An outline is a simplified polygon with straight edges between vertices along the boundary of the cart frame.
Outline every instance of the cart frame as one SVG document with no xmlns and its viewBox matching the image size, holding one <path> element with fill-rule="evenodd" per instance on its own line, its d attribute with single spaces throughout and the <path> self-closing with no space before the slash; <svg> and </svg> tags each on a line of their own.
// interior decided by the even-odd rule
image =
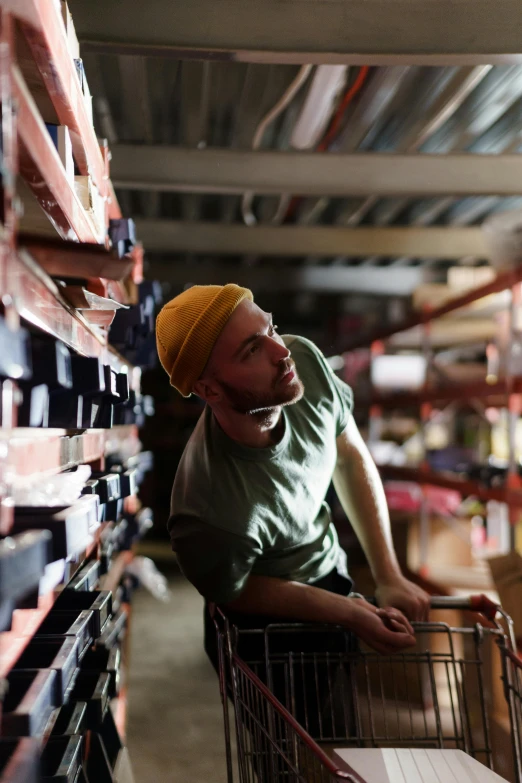
<svg viewBox="0 0 522 783">
<path fill-rule="evenodd" d="M 518 658 L 512 619 L 486 596 L 432 598 L 432 609 L 453 609 L 474 611 L 471 626 L 455 627 L 443 622 L 414 623 L 419 641 L 424 634 L 432 643 L 419 651 L 384 656 L 360 648 L 356 639 L 343 628 L 297 623 L 279 623 L 242 631 L 231 624 L 222 609 L 211 607 L 217 633 L 220 692 L 223 710 L 228 781 L 234 783 L 230 699 L 233 705 L 239 783 L 273 783 L 332 783 L 336 781 L 365 782 L 355 771 L 340 765 L 327 753 L 331 747 L 382 747 L 459 748 L 493 769 L 493 757 L 489 719 L 492 683 L 487 680 L 489 655 L 499 656 L 500 675 L 509 718 L 513 771 L 517 783 L 522 783 L 522 661 Z M 337 639 L 334 651 L 304 652 L 292 648 L 292 637 L 304 633 Z M 238 650 L 247 637 L 256 642 L 259 651 L 253 659 L 245 661 Z"/>
</svg>

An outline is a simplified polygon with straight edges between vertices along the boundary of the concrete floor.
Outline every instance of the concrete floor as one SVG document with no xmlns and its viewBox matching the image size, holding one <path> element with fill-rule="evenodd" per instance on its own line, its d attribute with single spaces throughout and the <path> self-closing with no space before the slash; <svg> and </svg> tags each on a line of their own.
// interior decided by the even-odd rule
<svg viewBox="0 0 522 783">
<path fill-rule="evenodd" d="M 169 604 L 160 603 L 142 588 L 134 595 L 130 653 L 130 669 L 127 741 L 136 783 L 226 783 L 226 771 L 222 713 L 217 678 L 203 651 L 202 617 L 203 601 L 195 589 L 177 572 L 168 576 L 173 595 Z"/>
</svg>

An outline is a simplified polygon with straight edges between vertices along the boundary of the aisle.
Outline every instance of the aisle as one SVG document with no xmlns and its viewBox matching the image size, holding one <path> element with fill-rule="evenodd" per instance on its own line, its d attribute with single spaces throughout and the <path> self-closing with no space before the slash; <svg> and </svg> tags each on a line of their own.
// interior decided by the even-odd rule
<svg viewBox="0 0 522 783">
<path fill-rule="evenodd" d="M 132 761 L 136 783 L 208 783 L 225 783 L 226 779 L 221 707 L 216 676 L 204 653 L 202 643 L 202 600 L 196 590 L 177 573 L 170 579 L 173 596 L 169 604 L 160 603 L 142 589 L 135 594 L 131 638 L 131 661 L 127 741 Z"/>
</svg>

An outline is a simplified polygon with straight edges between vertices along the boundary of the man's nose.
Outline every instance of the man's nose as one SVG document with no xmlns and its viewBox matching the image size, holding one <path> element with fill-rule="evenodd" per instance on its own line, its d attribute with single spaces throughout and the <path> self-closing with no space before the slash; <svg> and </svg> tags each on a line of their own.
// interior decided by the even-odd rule
<svg viewBox="0 0 522 783">
<path fill-rule="evenodd" d="M 277 364 L 288 359 L 292 354 L 284 344 L 277 341 L 273 340 L 271 345 L 272 355 L 273 361 Z"/>
</svg>

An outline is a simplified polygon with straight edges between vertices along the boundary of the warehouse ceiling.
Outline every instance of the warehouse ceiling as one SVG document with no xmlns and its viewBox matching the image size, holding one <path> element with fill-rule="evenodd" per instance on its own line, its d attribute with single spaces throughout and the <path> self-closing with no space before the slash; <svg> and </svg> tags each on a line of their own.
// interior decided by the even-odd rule
<svg viewBox="0 0 522 783">
<path fill-rule="evenodd" d="M 289 327 L 324 328 L 325 309 L 331 317 L 371 310 L 383 314 L 382 295 L 392 293 L 397 301 L 424 280 L 443 280 L 449 263 L 484 264 L 484 253 L 457 254 L 471 237 L 460 229 L 480 225 L 490 214 L 522 206 L 522 199 L 516 195 L 475 195 L 468 178 L 461 155 L 455 159 L 454 186 L 447 195 L 429 192 L 436 179 L 427 175 L 425 187 L 405 185 L 415 176 L 415 153 L 441 155 L 441 176 L 452 173 L 453 160 L 446 156 L 469 152 L 483 155 L 516 154 L 522 150 L 522 65 L 474 64 L 446 66 L 407 65 L 397 56 L 397 64 L 350 66 L 319 140 L 306 150 L 323 156 L 369 154 L 405 155 L 405 177 L 388 172 L 392 187 L 366 179 L 362 188 L 344 188 L 342 175 L 333 195 L 313 171 L 314 195 L 292 190 L 292 182 L 301 182 L 302 165 L 291 157 L 292 134 L 311 89 L 317 65 L 304 74 L 300 65 L 187 58 L 174 50 L 158 52 L 132 42 L 124 23 L 120 42 L 99 41 L 94 13 L 85 21 L 73 1 L 72 8 L 83 44 L 82 53 L 93 99 L 96 128 L 114 150 L 113 175 L 123 213 L 136 217 L 154 275 L 171 282 L 173 292 L 192 282 L 226 282 L 233 277 L 257 289 L 266 307 L 285 308 Z M 261 178 L 282 172 L 284 192 L 273 192 L 270 187 L 246 196 L 227 183 L 227 173 L 257 164 Z M 259 152 L 288 152 L 282 158 L 248 158 L 262 119 L 276 106 L 301 73 L 303 83 L 287 106 L 260 136 Z M 392 232 L 376 248 L 372 230 L 357 235 L 361 252 L 355 252 L 349 236 L 336 231 L 295 233 L 298 228 L 389 228 Z M 156 159 L 143 158 L 143 146 L 164 148 L 165 170 L 177 172 L 185 159 L 186 186 L 162 176 L 162 149 Z M 198 181 L 189 165 L 188 150 L 198 150 L 209 169 L 208 183 Z M 442 249 L 441 231 L 432 233 L 433 252 L 426 252 L 423 229 L 429 226 L 454 230 L 445 234 L 456 255 Z M 181 147 L 187 150 L 184 159 L 174 157 Z M 344 96 L 344 111 L 335 113 Z M 220 149 L 219 158 L 206 157 Z"/>
</svg>

